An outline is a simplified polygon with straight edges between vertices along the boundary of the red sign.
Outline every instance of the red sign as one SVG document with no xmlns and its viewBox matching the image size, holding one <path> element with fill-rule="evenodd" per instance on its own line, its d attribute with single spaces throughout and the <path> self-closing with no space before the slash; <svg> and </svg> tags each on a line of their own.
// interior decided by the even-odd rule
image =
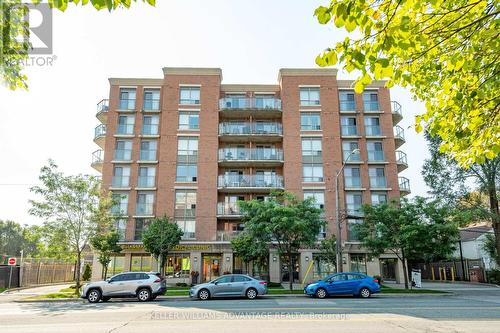
<svg viewBox="0 0 500 333">
<path fill-rule="evenodd" d="M 16 264 L 16 258 L 14 257 L 10 257 L 8 260 L 8 265 L 11 266 L 15 266 Z"/>
</svg>

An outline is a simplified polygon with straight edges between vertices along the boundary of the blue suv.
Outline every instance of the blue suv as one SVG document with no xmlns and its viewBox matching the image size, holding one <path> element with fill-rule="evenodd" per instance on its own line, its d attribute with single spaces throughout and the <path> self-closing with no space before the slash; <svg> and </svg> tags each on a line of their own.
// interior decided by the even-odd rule
<svg viewBox="0 0 500 333">
<path fill-rule="evenodd" d="M 349 294 L 366 298 L 370 297 L 372 294 L 380 292 L 380 286 L 377 279 L 360 273 L 346 272 L 348 273 L 339 273 L 330 275 L 323 279 L 309 284 L 305 286 L 304 291 L 305 295 L 314 296 L 318 298 L 324 298 L 331 295 L 344 295 Z"/>
</svg>

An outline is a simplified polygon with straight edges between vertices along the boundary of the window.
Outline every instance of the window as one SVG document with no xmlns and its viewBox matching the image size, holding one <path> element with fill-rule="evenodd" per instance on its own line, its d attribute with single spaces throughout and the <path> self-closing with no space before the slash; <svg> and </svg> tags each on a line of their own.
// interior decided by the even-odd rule
<svg viewBox="0 0 500 333">
<path fill-rule="evenodd" d="M 380 136 L 381 134 L 380 121 L 379 117 L 365 117 L 364 121 L 365 123 L 365 135 L 368 136 Z"/>
<path fill-rule="evenodd" d="M 197 156 L 198 152 L 198 138 L 196 137 L 179 137 L 178 142 L 178 156 Z"/>
<path fill-rule="evenodd" d="M 308 182 L 322 182 L 323 180 L 322 148 L 322 138 L 302 138 L 302 150 L 303 172 L 303 181 Z"/>
<path fill-rule="evenodd" d="M 325 201 L 324 192 L 322 191 L 305 191 L 304 190 L 303 195 L 304 200 L 309 198 L 313 198 L 315 202 L 314 204 L 316 208 L 322 209 L 321 218 L 324 218 L 324 205 Z M 325 226 L 322 226 L 317 238 L 321 239 L 325 238 L 326 234 L 325 230 Z"/>
<path fill-rule="evenodd" d="M 383 149 L 382 142 L 370 141 L 367 142 L 368 161 L 384 161 L 384 154 Z"/>
<path fill-rule="evenodd" d="M 375 168 L 376 167 L 370 167 L 369 170 L 370 188 L 384 188 L 387 186 L 386 183 L 386 179 L 384 169 L 383 167 L 379 167 Z"/>
<path fill-rule="evenodd" d="M 303 164 L 303 181 L 306 182 L 323 182 L 323 165 L 321 164 Z"/>
<path fill-rule="evenodd" d="M 177 164 L 176 173 L 176 181 L 179 182 L 196 182 L 197 180 L 197 165 L 195 164 L 191 164 L 179 163 Z"/>
<path fill-rule="evenodd" d="M 190 258 L 189 254 L 172 254 L 167 256 L 165 266 L 165 274 L 167 279 L 172 278 L 186 278 L 190 277 L 190 273 L 191 269 L 190 264 Z"/>
<path fill-rule="evenodd" d="M 122 216 L 123 215 L 127 215 L 128 213 L 128 194 L 120 193 L 113 193 L 112 196 L 113 206 L 112 204 L 111 213 L 114 215 Z"/>
<path fill-rule="evenodd" d="M 356 242 L 359 241 L 359 237 L 355 226 L 363 222 L 362 220 L 358 219 L 348 219 L 347 221 L 348 241 L 352 242 Z"/>
<path fill-rule="evenodd" d="M 365 254 L 351 254 L 351 271 L 360 273 L 367 274 L 366 259 L 366 258 Z"/>
<path fill-rule="evenodd" d="M 106 278 L 108 278 L 116 274 L 120 273 L 124 271 L 124 257 L 123 255 L 121 256 L 112 256 L 111 259 L 110 263 L 108 265 L 108 269 L 107 273 Z"/>
<path fill-rule="evenodd" d="M 159 116 L 157 115 L 148 115 L 143 117 L 142 134 L 145 135 L 158 135 L 159 133 Z"/>
<path fill-rule="evenodd" d="M 276 99 L 274 95 L 270 95 L 264 94 L 266 95 L 255 95 L 255 104 L 256 108 L 263 109 L 280 109 L 281 105 L 280 100 Z"/>
<path fill-rule="evenodd" d="M 371 204 L 373 205 L 377 205 L 387 203 L 387 194 L 385 193 L 372 193 L 371 196 Z"/>
<path fill-rule="evenodd" d="M 346 208 L 348 215 L 357 216 L 361 215 L 362 197 L 361 193 L 347 193 L 346 196 Z"/>
<path fill-rule="evenodd" d="M 313 262 L 314 262 L 312 270 L 312 278 L 313 280 L 322 279 L 336 271 L 335 265 L 324 255 L 320 253 L 316 253 L 318 254 L 313 254 Z"/>
<path fill-rule="evenodd" d="M 348 188 L 361 188 L 360 168 L 356 167 L 346 167 L 344 170 L 344 175 L 345 187 Z"/>
<path fill-rule="evenodd" d="M 134 110 L 135 108 L 136 94 L 136 89 L 134 88 L 121 88 L 120 90 L 120 94 L 119 109 L 122 110 Z"/>
<path fill-rule="evenodd" d="M 180 111 L 179 114 L 179 129 L 182 130 L 194 130 L 199 129 L 199 112 L 194 112 Z"/>
<path fill-rule="evenodd" d="M 153 161 L 157 160 L 157 141 L 153 140 L 143 140 L 141 141 L 140 154 L 140 160 L 145 161 Z"/>
<path fill-rule="evenodd" d="M 122 188 L 129 187 L 130 171 L 130 167 L 126 166 L 116 166 L 113 168 L 112 187 L 118 188 Z"/>
<path fill-rule="evenodd" d="M 200 104 L 200 88 L 198 87 L 181 87 L 180 90 L 180 100 L 179 104 Z"/>
<path fill-rule="evenodd" d="M 181 182 L 197 182 L 197 167 L 198 141 L 198 137 L 179 137 L 178 143 L 177 162 L 177 172 L 176 181 Z"/>
<path fill-rule="evenodd" d="M 354 96 L 354 92 L 341 91 L 339 94 L 340 102 L 340 111 L 355 111 L 356 109 L 355 101 Z"/>
<path fill-rule="evenodd" d="M 134 129 L 135 117 L 133 116 L 126 116 L 122 115 L 118 117 L 118 123 L 117 134 L 124 135 L 133 135 L 134 133 Z"/>
<path fill-rule="evenodd" d="M 240 275 L 236 275 L 234 276 L 233 277 L 233 282 L 246 282 L 251 281 L 250 278 Z"/>
<path fill-rule="evenodd" d="M 233 276 L 224 276 L 219 278 L 215 281 L 219 284 L 224 283 L 231 283 L 232 277 Z"/>
<path fill-rule="evenodd" d="M 149 111 L 156 111 L 160 109 L 160 90 L 158 89 L 145 89 L 144 92 L 144 101 L 143 110 Z"/>
<path fill-rule="evenodd" d="M 341 135 L 344 136 L 355 136 L 358 134 L 357 129 L 357 122 L 355 117 L 341 117 Z"/>
<path fill-rule="evenodd" d="M 137 186 L 140 188 L 154 188 L 155 186 L 155 177 L 156 169 L 157 168 L 148 166 L 148 167 L 141 166 L 140 168 L 139 166 L 138 182 Z"/>
<path fill-rule="evenodd" d="M 343 157 L 344 162 L 349 161 L 360 161 L 360 156 L 359 152 L 354 154 L 352 153 L 355 149 L 359 149 L 359 145 L 357 141 L 345 141 L 342 143 Z"/>
<path fill-rule="evenodd" d="M 303 158 L 306 157 L 321 157 L 322 155 L 322 139 L 320 138 L 302 138 L 302 154 Z M 322 161 L 321 159 L 318 161 Z"/>
<path fill-rule="evenodd" d="M 115 146 L 115 151 L 114 158 L 115 160 L 124 161 L 130 161 L 132 158 L 132 141 L 126 140 L 117 140 Z"/>
<path fill-rule="evenodd" d="M 363 92 L 363 97 L 364 111 L 367 112 L 379 111 L 380 110 L 379 106 L 378 97 L 378 93 L 376 92 Z"/>
<path fill-rule="evenodd" d="M 301 112 L 301 130 L 306 131 L 316 130 L 320 130 L 321 128 L 320 123 L 321 125 L 320 114 L 321 113 L 313 112 Z"/>
<path fill-rule="evenodd" d="M 135 221 L 134 237 L 134 241 L 140 241 L 142 240 L 143 232 L 146 230 L 150 223 L 150 220 L 142 218 L 136 218 Z"/>
<path fill-rule="evenodd" d="M 119 241 L 123 241 L 125 240 L 125 236 L 127 220 L 125 219 L 117 219 L 114 224 L 116 232 L 118 233 L 119 237 Z"/>
<path fill-rule="evenodd" d="M 176 219 L 176 222 L 179 227 L 183 232 L 182 240 L 191 239 L 195 239 L 195 220 L 181 219 Z"/>
<path fill-rule="evenodd" d="M 157 268 L 153 268 L 152 261 L 152 256 L 150 255 L 136 255 L 132 254 L 131 259 L 130 271 L 134 272 L 149 271 L 153 271 Z"/>
<path fill-rule="evenodd" d="M 154 197 L 154 193 L 144 193 L 138 192 L 137 197 L 136 211 L 136 215 L 143 216 L 149 216 L 153 215 Z"/>
<path fill-rule="evenodd" d="M 196 216 L 196 191 L 182 190 L 176 190 L 175 203 L 175 209 L 174 213 L 176 217 L 184 217 L 184 218 L 188 217 L 192 218 Z"/>
<path fill-rule="evenodd" d="M 319 88 L 309 87 L 305 88 L 304 86 L 304 88 L 300 88 L 300 105 L 303 106 L 309 106 L 320 105 L 320 92 Z"/>
</svg>

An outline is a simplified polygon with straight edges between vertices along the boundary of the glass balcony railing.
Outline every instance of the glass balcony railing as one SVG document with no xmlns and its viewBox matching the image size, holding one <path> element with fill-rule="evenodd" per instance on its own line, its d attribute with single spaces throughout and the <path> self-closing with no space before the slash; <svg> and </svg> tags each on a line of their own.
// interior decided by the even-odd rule
<svg viewBox="0 0 500 333">
<path fill-rule="evenodd" d="M 157 158 L 157 151 L 155 150 L 141 150 L 140 153 L 140 160 L 143 161 L 155 161 Z"/>
<path fill-rule="evenodd" d="M 365 135 L 368 136 L 380 136 L 381 134 L 381 130 L 380 126 L 376 125 L 366 125 L 365 128 Z"/>
<path fill-rule="evenodd" d="M 283 188 L 283 177 L 276 175 L 220 175 L 218 178 L 218 187 L 223 188 Z"/>
<path fill-rule="evenodd" d="M 342 125 L 341 128 L 341 135 L 344 136 L 354 136 L 358 135 L 357 130 L 357 126 L 355 125 Z"/>
<path fill-rule="evenodd" d="M 130 149 L 116 149 L 114 153 L 114 160 L 121 161 L 130 161 L 132 158 L 132 150 Z"/>
<path fill-rule="evenodd" d="M 400 192 L 410 193 L 410 182 L 408 178 L 404 177 L 398 177 L 399 182 L 399 186 Z"/>
<path fill-rule="evenodd" d="M 386 178 L 385 176 L 378 176 L 374 177 L 370 177 L 370 187 L 373 188 L 385 188 L 387 187 Z"/>
<path fill-rule="evenodd" d="M 353 112 L 356 110 L 356 106 L 355 101 L 340 101 L 340 111 L 343 112 Z"/>
<path fill-rule="evenodd" d="M 394 131 L 395 138 L 400 140 L 405 141 L 404 129 L 398 125 L 394 127 L 395 129 L 395 133 Z"/>
<path fill-rule="evenodd" d="M 228 109 L 258 109 L 277 110 L 281 110 L 281 100 L 273 97 L 256 97 L 252 98 L 244 97 L 227 97 L 219 99 L 219 107 L 221 110 Z"/>
<path fill-rule="evenodd" d="M 232 216 L 237 216 L 241 215 L 240 208 L 238 204 L 232 203 L 231 204 L 223 202 L 218 202 L 217 207 L 217 215 Z"/>
<path fill-rule="evenodd" d="M 92 153 L 92 164 L 96 164 L 103 163 L 104 159 L 104 151 L 101 149 L 97 150 Z"/>
<path fill-rule="evenodd" d="M 375 112 L 380 111 L 379 101 L 364 101 L 364 111 L 367 112 Z"/>
<path fill-rule="evenodd" d="M 154 188 L 155 186 L 155 176 L 139 176 L 138 178 L 138 182 L 137 187 L 142 188 Z"/>
<path fill-rule="evenodd" d="M 280 149 L 276 149 L 272 148 L 268 149 L 252 148 L 220 148 L 219 151 L 219 161 L 283 161 L 283 151 Z"/>
<path fill-rule="evenodd" d="M 407 154 L 405 152 L 401 151 L 396 151 L 396 160 L 398 164 L 408 165 L 407 158 Z"/>
<path fill-rule="evenodd" d="M 242 232 L 238 230 L 234 231 L 224 231 L 218 230 L 217 233 L 217 241 L 230 241 L 235 238 L 235 237 L 241 233 Z"/>
<path fill-rule="evenodd" d="M 149 216 L 153 215 L 153 204 L 147 203 L 137 203 L 136 208 L 136 215 L 141 216 Z"/>
<path fill-rule="evenodd" d="M 219 134 L 222 135 L 282 135 L 282 124 L 273 122 L 260 122 L 256 123 L 223 123 L 219 124 Z"/>
<path fill-rule="evenodd" d="M 143 103 L 143 111 L 158 111 L 160 108 L 160 103 L 159 99 L 145 99 Z"/>
<path fill-rule="evenodd" d="M 402 108 L 400 103 L 396 101 L 391 101 L 391 112 L 400 116 L 401 118 L 402 116 Z"/>
<path fill-rule="evenodd" d="M 125 188 L 129 187 L 129 176 L 113 176 L 112 179 L 112 187 L 117 188 Z"/>
<path fill-rule="evenodd" d="M 385 160 L 384 151 L 380 150 L 368 150 L 367 155 L 368 153 L 368 161 L 373 162 L 380 162 Z"/>
<path fill-rule="evenodd" d="M 107 112 L 109 111 L 109 99 L 104 99 L 97 103 L 97 111 L 98 113 Z"/>
<path fill-rule="evenodd" d="M 136 100 L 135 98 L 121 98 L 119 102 L 119 110 L 124 110 L 131 111 L 135 110 L 135 106 Z"/>
<path fill-rule="evenodd" d="M 94 139 L 100 138 L 105 136 L 106 134 L 106 125 L 102 124 L 100 125 L 98 125 L 95 129 Z"/>
</svg>

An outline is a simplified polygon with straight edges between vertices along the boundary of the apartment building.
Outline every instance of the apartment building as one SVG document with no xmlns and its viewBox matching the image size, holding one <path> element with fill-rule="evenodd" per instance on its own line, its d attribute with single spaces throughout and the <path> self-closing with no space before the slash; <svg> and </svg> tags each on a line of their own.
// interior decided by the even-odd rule
<svg viewBox="0 0 500 333">
<path fill-rule="evenodd" d="M 102 173 L 103 188 L 110 191 L 117 202 L 112 211 L 121 218 L 115 224 L 122 237 L 123 252 L 114 256 L 108 274 L 124 271 L 157 270 L 157 263 L 143 248 L 141 238 L 151 219 L 157 216 L 169 216 L 184 232 L 183 239 L 167 260 L 166 273 L 171 282 L 191 282 L 191 272 L 199 272 L 198 281 L 207 281 L 228 272 L 269 275 L 271 281 L 302 280 L 314 260 L 308 279 L 318 278 L 336 270 L 319 257 L 319 249 L 302 249 L 293 256 L 294 274 L 288 277 L 286 263 L 271 245 L 268 267 L 248 267 L 232 252 L 230 240 L 243 230 L 237 200 L 265 199 L 273 189 L 290 191 L 303 198 L 314 197 L 319 208 L 323 209 L 327 227 L 318 236 L 318 240 L 336 232 L 336 203 L 335 178 L 339 169 L 339 203 L 342 226 L 343 270 L 383 275 L 388 279 L 402 280 L 401 268 L 394 255 L 388 254 L 371 260 L 358 242 L 352 226 L 363 221 L 360 208 L 363 203 L 381 203 L 410 193 L 409 180 L 397 175 L 407 168 L 406 154 L 400 148 L 405 142 L 403 129 L 397 125 L 402 119 L 401 106 L 390 98 L 390 94 L 383 82 L 374 82 L 361 94 L 354 93 L 352 81 L 338 80 L 336 69 L 280 69 L 277 84 L 222 84 L 222 70 L 217 68 L 167 68 L 160 79 L 111 78 L 109 99 L 102 100 L 97 107 L 97 117 L 100 123 L 96 128 L 94 141 L 101 148 L 93 154 L 92 167 Z M 96 273 L 101 269 L 96 262 L 94 269 Z"/>
</svg>

